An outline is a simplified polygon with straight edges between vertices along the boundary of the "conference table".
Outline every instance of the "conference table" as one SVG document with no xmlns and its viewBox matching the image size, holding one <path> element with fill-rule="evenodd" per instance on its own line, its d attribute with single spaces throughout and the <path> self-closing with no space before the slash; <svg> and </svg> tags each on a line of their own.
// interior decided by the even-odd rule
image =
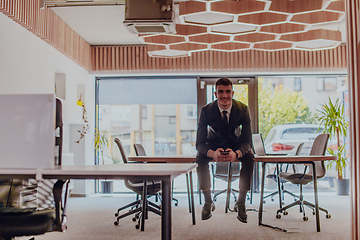
<svg viewBox="0 0 360 240">
<path fill-rule="evenodd" d="M 262 163 L 261 191 L 258 220 L 258 225 L 261 226 L 271 227 L 272 228 L 281 230 L 286 232 L 286 229 L 283 229 L 266 224 L 262 223 L 263 207 L 264 190 L 266 163 L 278 164 L 282 163 L 297 164 L 312 164 L 313 175 L 314 193 L 315 203 L 316 225 L 317 232 L 320 232 L 320 225 L 319 208 L 318 199 L 317 182 L 317 178 L 315 168 L 315 161 L 335 160 L 338 158 L 335 156 L 319 156 L 311 155 L 313 156 L 299 155 L 294 156 L 284 155 L 279 156 L 271 155 L 261 156 L 255 155 L 254 161 L 257 162 Z M 193 163 L 197 160 L 195 156 L 131 156 L 133 157 L 128 157 L 129 161 L 133 161 L 153 163 L 175 163 L 184 164 Z M 192 209 L 194 209 L 193 197 L 193 193 L 191 193 L 192 199 Z M 229 168 L 229 174 L 228 178 L 231 177 L 231 165 Z M 194 225 L 195 221 L 194 210 L 192 210 Z M 228 198 L 226 204 L 226 209 L 228 209 Z M 193 190 L 192 182 L 190 186 L 192 192 Z M 228 188 L 229 191 L 229 185 Z"/>
<path fill-rule="evenodd" d="M 262 162 L 261 190 L 260 203 L 259 207 L 258 224 L 260 226 L 264 226 L 269 227 L 287 232 L 288 230 L 277 227 L 262 223 L 264 190 L 266 164 L 269 163 L 282 164 L 280 163 L 299 164 L 312 164 L 313 181 L 314 189 L 315 207 L 316 221 L 316 226 L 317 232 L 320 232 L 320 227 L 319 206 L 318 201 L 317 180 L 315 162 L 318 161 L 333 160 L 337 160 L 337 156 L 321 156 L 311 155 L 313 156 L 297 155 L 291 156 L 287 155 L 277 156 L 271 155 L 261 156 L 255 155 L 255 162 Z M 278 181 L 279 184 L 279 178 Z"/>
<path fill-rule="evenodd" d="M 44 179 L 120 179 L 128 179 L 136 181 L 143 180 L 160 180 L 162 183 L 162 197 L 161 234 L 161 239 L 166 240 L 170 240 L 172 235 L 171 210 L 171 181 L 181 174 L 187 174 L 196 168 L 196 164 L 192 163 L 170 164 L 150 164 L 134 163 L 132 164 L 120 164 L 98 165 L 74 166 L 57 166 L 53 169 L 43 169 L 29 168 L 25 169 L 19 168 L 0 168 L 0 178 L 4 179 L 13 178 L 29 179 L 32 178 L 39 180 Z"/>
<path fill-rule="evenodd" d="M 153 164 L 155 163 L 162 164 L 166 163 L 177 164 L 189 164 L 194 163 L 196 162 L 196 158 L 195 156 L 185 155 L 176 155 L 174 156 L 129 156 L 128 159 L 129 162 L 136 162 L 149 163 Z M 189 211 L 192 215 L 192 224 L 195 225 L 196 223 L 194 201 L 193 180 L 192 171 L 186 173 L 187 189 L 188 195 Z"/>
</svg>

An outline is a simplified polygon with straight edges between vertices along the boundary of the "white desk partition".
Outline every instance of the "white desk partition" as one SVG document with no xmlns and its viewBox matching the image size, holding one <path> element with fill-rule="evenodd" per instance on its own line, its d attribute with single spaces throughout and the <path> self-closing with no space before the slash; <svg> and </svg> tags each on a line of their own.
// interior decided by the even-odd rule
<svg viewBox="0 0 360 240">
<path fill-rule="evenodd" d="M 56 104 L 54 94 L 12 94 L 10 95 L 0 95 L 0 168 L 54 168 L 55 144 L 55 110 Z"/>
</svg>

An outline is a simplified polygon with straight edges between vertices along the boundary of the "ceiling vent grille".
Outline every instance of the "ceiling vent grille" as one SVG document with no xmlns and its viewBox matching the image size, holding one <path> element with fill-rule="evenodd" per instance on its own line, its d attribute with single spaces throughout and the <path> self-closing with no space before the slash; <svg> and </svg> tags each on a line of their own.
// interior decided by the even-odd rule
<svg viewBox="0 0 360 240">
<path fill-rule="evenodd" d="M 135 33 L 176 33 L 174 19 L 174 9 L 172 0 L 127 0 L 125 4 L 125 21 L 123 22 L 130 32 Z"/>
</svg>

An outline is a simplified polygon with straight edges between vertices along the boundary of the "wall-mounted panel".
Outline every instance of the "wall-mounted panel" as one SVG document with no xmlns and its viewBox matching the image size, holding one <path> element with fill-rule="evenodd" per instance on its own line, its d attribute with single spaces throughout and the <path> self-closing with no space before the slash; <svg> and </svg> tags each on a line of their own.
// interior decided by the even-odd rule
<svg viewBox="0 0 360 240">
<path fill-rule="evenodd" d="M 145 71 L 149 70 L 158 71 L 177 71 L 185 70 L 189 72 L 196 70 L 255 70 L 303 70 L 346 69 L 347 65 L 346 56 L 346 45 L 341 45 L 336 48 L 313 51 L 293 50 L 295 49 L 272 52 L 273 51 L 250 50 L 231 52 L 210 51 L 200 52 L 194 52 L 189 57 L 169 58 L 161 58 L 151 57 L 147 54 L 148 48 L 145 46 L 92 46 L 92 71 Z"/>
</svg>

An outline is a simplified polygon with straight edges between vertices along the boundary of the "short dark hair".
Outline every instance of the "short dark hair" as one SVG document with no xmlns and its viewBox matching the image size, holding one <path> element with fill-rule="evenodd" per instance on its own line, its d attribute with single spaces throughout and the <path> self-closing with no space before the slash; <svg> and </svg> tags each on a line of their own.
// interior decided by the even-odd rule
<svg viewBox="0 0 360 240">
<path fill-rule="evenodd" d="M 217 87 L 218 85 L 229 86 L 229 85 L 231 86 L 233 85 L 231 80 L 227 78 L 221 78 L 217 80 L 215 86 Z"/>
</svg>

